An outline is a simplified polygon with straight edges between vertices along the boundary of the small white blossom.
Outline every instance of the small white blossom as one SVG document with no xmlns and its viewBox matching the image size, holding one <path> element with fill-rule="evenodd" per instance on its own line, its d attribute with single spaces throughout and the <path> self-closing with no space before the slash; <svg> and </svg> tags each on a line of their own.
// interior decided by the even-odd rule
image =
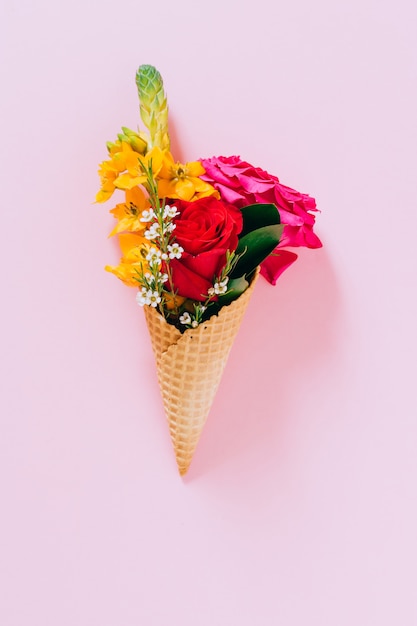
<svg viewBox="0 0 417 626">
<path fill-rule="evenodd" d="M 212 287 L 208 289 L 208 295 L 211 296 L 215 295 L 215 289 Z"/>
<path fill-rule="evenodd" d="M 161 297 L 158 292 L 159 291 L 148 291 L 147 294 L 149 301 L 150 306 L 155 307 L 161 302 Z"/>
<path fill-rule="evenodd" d="M 168 254 L 164 252 L 162 253 L 161 254 L 161 259 L 163 260 L 167 260 L 168 258 Z"/>
<path fill-rule="evenodd" d="M 159 281 L 162 283 L 164 283 L 168 281 L 168 274 L 164 273 L 160 273 L 159 276 Z"/>
<path fill-rule="evenodd" d="M 155 283 L 155 276 L 149 272 L 146 272 L 144 275 L 144 277 L 147 282 L 147 283 L 151 284 L 151 285 Z"/>
<path fill-rule="evenodd" d="M 161 258 L 161 251 L 154 247 L 152 247 L 146 256 L 146 260 L 152 265 L 159 265 Z"/>
<path fill-rule="evenodd" d="M 161 256 L 161 251 L 154 247 L 152 247 L 146 256 L 146 260 L 148 261 L 152 261 L 155 259 L 159 260 Z"/>
<path fill-rule="evenodd" d="M 140 219 L 141 222 L 150 222 L 155 218 L 155 214 L 152 208 L 148 210 L 144 210 L 142 213 L 142 217 Z"/>
<path fill-rule="evenodd" d="M 192 327 L 195 328 L 198 326 L 198 322 L 195 320 L 193 320 L 191 324 Z"/>
<path fill-rule="evenodd" d="M 189 313 L 187 312 L 186 312 L 182 315 L 181 315 L 179 319 L 180 323 L 186 325 L 191 323 L 191 317 Z"/>
<path fill-rule="evenodd" d="M 176 217 L 179 213 L 179 212 L 175 206 L 167 206 L 164 208 L 164 212 L 163 217 L 166 218 L 172 218 Z"/>
<path fill-rule="evenodd" d="M 151 302 L 149 297 L 149 293 L 153 293 L 148 291 L 147 291 L 145 287 L 142 287 L 141 291 L 136 295 L 136 299 L 137 303 L 141 306 L 149 305 Z"/>
<path fill-rule="evenodd" d="M 148 230 L 145 231 L 144 235 L 147 239 L 151 240 L 156 238 L 159 237 L 160 233 L 160 229 L 159 224 L 155 222 L 156 223 L 151 224 L 151 225 Z"/>
<path fill-rule="evenodd" d="M 184 250 L 179 244 L 175 243 L 168 245 L 169 258 L 172 259 L 177 258 L 177 259 L 181 258 L 182 254 Z"/>
<path fill-rule="evenodd" d="M 202 314 L 203 313 L 206 311 L 207 307 L 201 304 L 200 303 L 199 308 Z"/>
<path fill-rule="evenodd" d="M 214 292 L 216 295 L 220 295 L 226 293 L 227 291 L 227 284 L 229 280 L 227 276 L 224 280 L 214 283 Z"/>
</svg>

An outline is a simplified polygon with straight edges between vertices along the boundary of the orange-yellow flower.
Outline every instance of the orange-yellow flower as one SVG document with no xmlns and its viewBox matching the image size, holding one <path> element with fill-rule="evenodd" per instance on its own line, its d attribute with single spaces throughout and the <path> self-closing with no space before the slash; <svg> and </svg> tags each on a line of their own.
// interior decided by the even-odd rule
<svg viewBox="0 0 417 626">
<path fill-rule="evenodd" d="M 96 202 L 104 202 L 110 198 L 115 190 L 114 181 L 118 177 L 119 173 L 112 161 L 105 161 L 100 164 L 100 168 L 98 172 L 101 180 L 101 186 L 100 190 L 96 195 Z"/>
<path fill-rule="evenodd" d="M 122 172 L 128 171 L 127 175 L 131 177 L 136 175 L 138 164 L 138 153 L 134 151 L 128 143 L 124 142 L 115 142 L 109 151 L 110 159 L 100 164 L 99 174 L 101 181 L 101 188 L 96 197 L 96 202 L 104 202 L 111 197 L 115 189 L 119 187 L 117 182 Z"/>
<path fill-rule="evenodd" d="M 200 198 L 213 195 L 218 197 L 218 193 L 212 185 L 201 180 L 200 176 L 206 172 L 200 162 L 193 162 L 182 164 L 175 162 L 171 154 L 167 151 L 164 156 L 163 163 L 158 176 L 158 192 L 160 197 L 165 197 L 190 201 Z"/>
<path fill-rule="evenodd" d="M 125 191 L 125 202 L 118 204 L 115 208 L 110 211 L 116 218 L 118 221 L 116 225 L 109 236 L 112 236 L 118 233 L 129 232 L 142 233 L 146 228 L 146 224 L 140 221 L 142 211 L 149 209 L 149 200 L 138 186 Z"/>
<path fill-rule="evenodd" d="M 116 179 L 114 184 L 117 188 L 126 190 L 146 183 L 148 179 L 145 170 L 151 165 L 154 178 L 157 177 L 162 166 L 164 155 L 163 151 L 159 147 L 155 147 L 145 155 L 138 157 L 136 152 L 136 162 L 133 168 L 128 169 L 128 172 L 122 174 Z"/>
<path fill-rule="evenodd" d="M 150 247 L 150 242 L 142 236 L 137 234 L 123 234 L 119 236 L 119 242 L 123 255 L 118 266 L 106 266 L 105 269 L 118 277 L 126 286 L 139 287 L 138 278 L 139 274 L 145 273 L 149 268 L 146 258 Z"/>
</svg>

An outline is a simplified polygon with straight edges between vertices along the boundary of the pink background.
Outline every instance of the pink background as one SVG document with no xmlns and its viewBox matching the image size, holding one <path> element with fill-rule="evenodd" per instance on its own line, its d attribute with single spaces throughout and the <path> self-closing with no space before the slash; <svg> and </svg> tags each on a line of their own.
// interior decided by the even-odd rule
<svg viewBox="0 0 417 626">
<path fill-rule="evenodd" d="M 0 472 L 0 626 L 275 625 L 294 626 L 417 625 L 417 469 L 416 380 L 417 80 L 416 9 L 413 0 L 382 0 L 258 2 L 251 8 L 229 2 L 75 0 L 71 3 L 21 0 L 1 7 L 2 336 Z M 168 92 L 176 157 L 189 160 L 204 156 L 236 154 L 278 175 L 282 182 L 315 196 L 321 209 L 316 226 L 325 248 L 305 252 L 274 288 L 259 281 L 189 474 L 183 482 L 178 476 L 158 390 L 150 345 L 134 293 L 102 269 L 119 258 L 114 241 L 106 239 L 112 222 L 107 207 L 91 204 L 98 187 L 97 165 L 105 156 L 105 141 L 114 138 L 122 124 L 135 128 L 139 121 L 134 75 L 138 64 L 151 63 L 160 69 Z"/>
</svg>

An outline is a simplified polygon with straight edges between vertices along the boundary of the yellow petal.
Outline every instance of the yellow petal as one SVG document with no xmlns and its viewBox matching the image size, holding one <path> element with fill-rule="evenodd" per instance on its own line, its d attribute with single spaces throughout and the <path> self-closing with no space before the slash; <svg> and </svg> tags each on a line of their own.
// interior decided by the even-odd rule
<svg viewBox="0 0 417 626">
<path fill-rule="evenodd" d="M 139 285 L 137 278 L 138 276 L 138 269 L 133 264 L 122 262 L 117 266 L 105 266 L 105 270 L 112 273 L 116 276 L 126 285 L 132 287 L 138 287 Z"/>
<path fill-rule="evenodd" d="M 132 203 L 138 210 L 140 212 L 148 208 L 149 208 L 149 200 L 139 186 L 134 187 L 126 190 L 126 203 Z"/>
<path fill-rule="evenodd" d="M 132 177 L 128 172 L 117 177 L 114 182 L 114 187 L 125 190 L 129 190 L 145 182 L 146 178 L 143 174 L 143 176 Z"/>
<path fill-rule="evenodd" d="M 208 190 L 201 192 L 197 192 L 192 199 L 192 201 L 202 198 L 210 196 L 212 196 L 215 198 L 220 199 L 220 195 L 218 191 L 214 189 L 210 189 L 212 190 Z"/>
<path fill-rule="evenodd" d="M 205 170 L 201 163 L 199 162 L 191 162 L 186 164 L 186 167 L 188 171 L 188 176 L 191 177 L 198 177 L 204 174 L 205 174 Z"/>
<path fill-rule="evenodd" d="M 204 181 L 199 178 L 192 178 L 192 181 L 194 185 L 196 193 L 197 192 L 202 193 L 206 195 L 211 195 L 216 193 L 216 191 L 214 187 L 208 183 Z"/>
<path fill-rule="evenodd" d="M 133 233 L 139 233 L 144 231 L 146 227 L 145 223 L 140 222 L 138 218 L 134 216 L 127 216 L 119 220 L 109 235 L 111 237 L 118 233 L 130 232 Z"/>
<path fill-rule="evenodd" d="M 159 178 L 170 179 L 173 177 L 173 168 L 175 167 L 175 163 L 173 158 L 170 152 L 166 152 L 164 155 L 159 174 Z"/>
<path fill-rule="evenodd" d="M 176 183 L 175 187 L 175 191 L 178 197 L 183 200 L 187 201 L 191 200 L 195 192 L 195 188 L 193 182 L 188 179 L 181 179 Z"/>
<path fill-rule="evenodd" d="M 113 193 L 113 191 L 106 191 L 102 189 L 97 193 L 95 198 L 95 202 L 100 203 L 106 202 L 112 195 Z"/>
<path fill-rule="evenodd" d="M 156 146 L 146 154 L 141 160 L 145 167 L 148 167 L 150 162 L 152 163 L 152 170 L 154 177 L 158 176 L 162 166 L 164 158 L 164 152 L 158 147 Z"/>
<path fill-rule="evenodd" d="M 161 179 L 163 180 L 158 180 L 158 194 L 160 198 L 180 198 L 176 193 L 176 183 L 177 182 L 165 179 Z"/>
<path fill-rule="evenodd" d="M 119 242 L 122 253 L 125 258 L 131 253 L 132 249 L 145 247 L 149 248 L 150 244 L 149 240 L 138 234 L 123 234 L 119 235 Z"/>
</svg>

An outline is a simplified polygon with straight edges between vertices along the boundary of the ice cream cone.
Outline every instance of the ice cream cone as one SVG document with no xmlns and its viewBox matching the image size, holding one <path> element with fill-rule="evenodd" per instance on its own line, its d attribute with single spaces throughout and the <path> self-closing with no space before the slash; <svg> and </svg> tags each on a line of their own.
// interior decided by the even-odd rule
<svg viewBox="0 0 417 626">
<path fill-rule="evenodd" d="M 158 379 L 176 457 L 178 468 L 181 476 L 187 472 L 212 404 L 235 337 L 238 331 L 257 278 L 257 272 L 248 289 L 236 300 L 221 309 L 219 313 L 194 329 L 187 329 L 183 334 L 175 327 L 167 323 L 156 309 L 148 306 L 144 307 L 145 315 L 156 360 Z"/>
</svg>

